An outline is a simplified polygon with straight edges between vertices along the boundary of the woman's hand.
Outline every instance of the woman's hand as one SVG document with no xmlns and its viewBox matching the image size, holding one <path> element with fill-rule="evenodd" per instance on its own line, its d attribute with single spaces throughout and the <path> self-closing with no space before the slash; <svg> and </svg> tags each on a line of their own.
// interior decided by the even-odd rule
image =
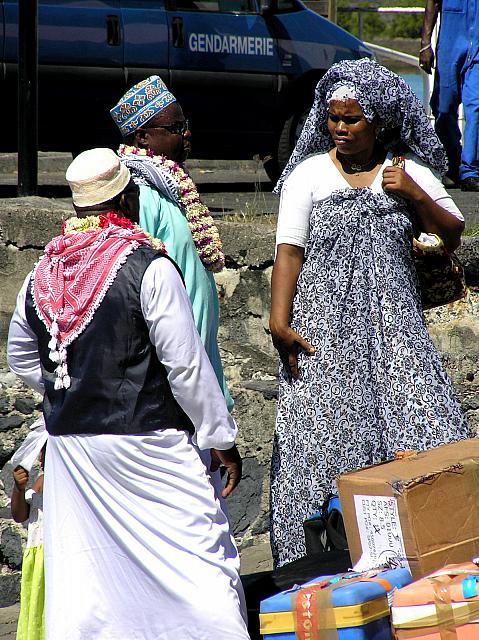
<svg viewBox="0 0 479 640">
<path fill-rule="evenodd" d="M 387 166 L 383 172 L 383 176 L 382 187 L 384 191 L 396 194 L 410 201 L 420 198 L 423 194 L 426 195 L 419 185 L 408 175 L 404 169 L 394 166 Z"/>
<path fill-rule="evenodd" d="M 453 251 L 460 245 L 462 232 L 464 228 L 464 222 L 441 206 L 426 193 L 402 168 L 390 166 L 384 169 L 382 187 L 385 192 L 394 193 L 408 200 L 414 208 L 416 215 L 416 222 L 419 229 L 427 233 L 434 233 L 440 237 L 449 251 Z"/>
<path fill-rule="evenodd" d="M 296 288 L 298 278 L 304 259 L 304 248 L 287 244 L 278 244 L 277 253 L 272 275 L 270 326 L 273 344 L 278 351 L 287 373 L 294 378 L 298 378 L 299 374 L 297 360 L 298 351 L 302 349 L 308 353 L 314 353 L 314 348 L 303 338 L 289 327 L 289 316 L 292 302 Z"/>
<path fill-rule="evenodd" d="M 287 373 L 296 380 L 299 376 L 297 356 L 299 351 L 302 350 L 308 354 L 312 354 L 316 351 L 313 346 L 288 326 L 277 328 L 271 322 L 270 327 L 273 344 L 277 350 Z"/>
</svg>

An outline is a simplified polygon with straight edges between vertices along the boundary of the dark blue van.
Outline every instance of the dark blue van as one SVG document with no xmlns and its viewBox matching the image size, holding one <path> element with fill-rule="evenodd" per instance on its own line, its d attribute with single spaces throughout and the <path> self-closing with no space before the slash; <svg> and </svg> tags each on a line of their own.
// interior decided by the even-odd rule
<svg viewBox="0 0 479 640">
<path fill-rule="evenodd" d="M 289 155 L 294 138 L 312 99 L 315 84 L 332 63 L 345 58 L 354 59 L 372 54 L 358 39 L 308 9 L 298 0 L 38 0 L 39 46 L 39 147 L 43 150 L 78 150 L 98 145 L 115 146 L 120 139 L 107 111 L 131 85 L 156 72 L 161 76 L 180 102 L 191 124 L 194 157 L 231 158 L 273 157 L 283 163 Z M 0 0 L 0 50 L 2 54 L 1 80 L 3 88 L 4 127 L 0 151 L 15 149 L 16 142 L 16 106 L 18 0 Z"/>
</svg>

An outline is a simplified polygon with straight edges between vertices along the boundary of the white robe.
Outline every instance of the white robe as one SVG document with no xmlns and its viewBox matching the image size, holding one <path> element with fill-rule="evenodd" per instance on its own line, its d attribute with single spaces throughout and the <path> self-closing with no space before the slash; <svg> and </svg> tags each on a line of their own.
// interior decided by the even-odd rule
<svg viewBox="0 0 479 640">
<path fill-rule="evenodd" d="M 156 260 L 146 269 L 141 288 L 141 303 L 152 341 L 165 368 L 173 394 L 194 425 L 195 434 L 169 429 L 134 435 L 87 435 L 49 436 L 45 466 L 44 505 L 45 543 L 46 640 L 247 640 L 244 599 L 239 577 L 239 560 L 223 503 L 202 460 L 209 461 L 209 448 L 226 449 L 233 445 L 237 428 L 227 409 L 220 389 L 193 322 L 189 300 L 174 267 L 166 260 Z M 28 276 L 19 295 L 10 329 L 7 358 L 13 371 L 42 393 L 43 389 L 36 337 L 25 319 L 25 299 Z"/>
</svg>

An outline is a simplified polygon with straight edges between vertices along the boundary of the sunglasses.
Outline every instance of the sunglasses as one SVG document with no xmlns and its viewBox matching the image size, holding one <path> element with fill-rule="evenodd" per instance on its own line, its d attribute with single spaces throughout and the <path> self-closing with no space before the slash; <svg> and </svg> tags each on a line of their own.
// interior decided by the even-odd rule
<svg viewBox="0 0 479 640">
<path fill-rule="evenodd" d="M 143 127 L 143 129 L 166 129 L 171 133 L 177 135 L 184 135 L 188 131 L 189 127 L 189 123 L 187 119 L 186 120 L 179 122 L 174 123 L 170 125 L 157 125 L 153 126 Z"/>
</svg>

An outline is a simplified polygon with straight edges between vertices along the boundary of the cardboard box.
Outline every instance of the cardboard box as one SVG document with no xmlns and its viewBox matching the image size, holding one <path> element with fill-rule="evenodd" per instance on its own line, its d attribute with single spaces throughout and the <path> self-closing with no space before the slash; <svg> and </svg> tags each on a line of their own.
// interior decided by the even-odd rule
<svg viewBox="0 0 479 640">
<path fill-rule="evenodd" d="M 464 562 L 479 556 L 479 439 L 474 438 L 446 445 L 397 460 L 369 467 L 340 476 L 337 482 L 350 553 L 354 565 L 363 557 L 366 565 L 375 566 L 388 562 L 393 566 L 403 566 L 409 569 L 415 580 L 448 564 Z"/>
</svg>

